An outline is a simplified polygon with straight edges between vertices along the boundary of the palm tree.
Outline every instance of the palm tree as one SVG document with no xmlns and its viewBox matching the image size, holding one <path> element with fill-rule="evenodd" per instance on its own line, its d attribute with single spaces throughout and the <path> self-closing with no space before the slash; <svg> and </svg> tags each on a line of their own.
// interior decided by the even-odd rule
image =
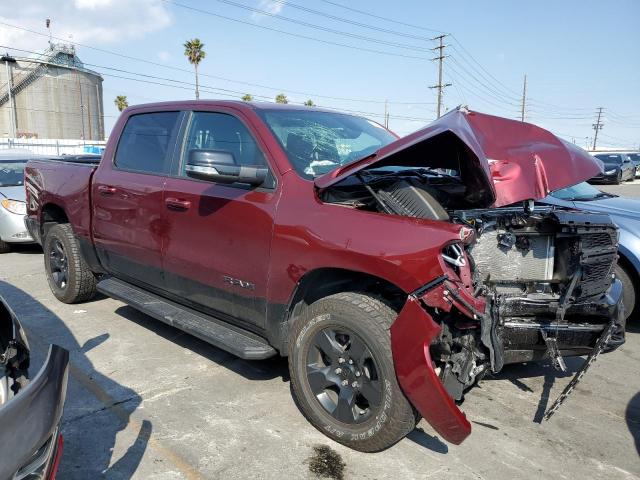
<svg viewBox="0 0 640 480">
<path fill-rule="evenodd" d="M 199 63 L 204 59 L 206 54 L 204 50 L 203 51 L 204 45 L 198 38 L 194 38 L 196 39 L 189 40 L 183 44 L 185 49 L 184 53 L 190 63 L 194 65 L 195 73 L 195 95 L 196 99 L 199 99 L 199 90 L 198 67 Z"/>
<path fill-rule="evenodd" d="M 310 99 L 309 99 L 303 103 L 305 104 L 303 105 L 310 107 L 314 107 L 315 105 L 315 103 Z"/>
<path fill-rule="evenodd" d="M 127 101 L 127 96 L 123 95 L 119 95 L 115 98 L 114 102 L 119 111 L 121 112 L 129 106 L 128 99 Z"/>
<path fill-rule="evenodd" d="M 288 99 L 285 94 L 281 93 L 275 97 L 275 102 L 281 104 L 287 104 L 289 103 Z"/>
<path fill-rule="evenodd" d="M 253 101 L 253 97 L 252 95 L 247 93 L 248 94 L 243 95 L 241 98 L 242 101 L 249 102 Z"/>
</svg>

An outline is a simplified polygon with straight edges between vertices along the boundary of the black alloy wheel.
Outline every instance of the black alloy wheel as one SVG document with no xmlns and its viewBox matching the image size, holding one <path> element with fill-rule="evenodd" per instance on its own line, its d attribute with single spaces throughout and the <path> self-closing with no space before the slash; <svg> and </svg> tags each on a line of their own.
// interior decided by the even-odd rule
<svg viewBox="0 0 640 480">
<path fill-rule="evenodd" d="M 96 293 L 96 277 L 90 269 L 82 256 L 80 246 L 71 226 L 67 224 L 58 224 L 51 227 L 46 234 L 43 244 L 45 271 L 47 275 L 47 280 L 53 294 L 61 301 L 65 303 L 76 303 L 88 300 Z"/>
<path fill-rule="evenodd" d="M 307 355 L 306 373 L 310 388 L 323 409 L 337 420 L 346 424 L 358 424 L 364 422 L 379 410 L 383 397 L 383 390 L 375 358 L 362 339 L 348 329 L 324 328 L 315 334 Z"/>
<path fill-rule="evenodd" d="M 59 239 L 55 239 L 51 242 L 49 254 L 49 263 L 52 281 L 55 283 L 58 288 L 62 290 L 66 289 L 68 281 L 68 262 L 64 246 Z"/>
<path fill-rule="evenodd" d="M 288 351 L 292 393 L 300 410 L 314 427 L 337 442 L 363 452 L 374 452 L 384 450 L 399 441 L 414 428 L 419 417 L 400 387 L 396 375 L 391 345 L 390 328 L 398 314 L 383 301 L 360 292 L 340 292 L 319 299 L 303 308 L 293 321 L 288 342 Z"/>
</svg>

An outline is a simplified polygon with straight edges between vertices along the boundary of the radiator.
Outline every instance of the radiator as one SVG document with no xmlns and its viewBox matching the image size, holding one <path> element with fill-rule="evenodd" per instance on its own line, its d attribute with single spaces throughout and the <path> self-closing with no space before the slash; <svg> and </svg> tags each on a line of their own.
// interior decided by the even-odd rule
<svg viewBox="0 0 640 480">
<path fill-rule="evenodd" d="M 482 234 L 472 248 L 470 252 L 479 273 L 484 282 L 488 280 L 493 282 L 526 280 L 541 281 L 548 281 L 553 278 L 554 266 L 554 240 L 552 235 L 528 235 L 528 249 L 521 249 L 514 245 L 508 246 L 509 242 L 501 241 L 500 233 L 496 231 L 490 231 Z"/>
</svg>

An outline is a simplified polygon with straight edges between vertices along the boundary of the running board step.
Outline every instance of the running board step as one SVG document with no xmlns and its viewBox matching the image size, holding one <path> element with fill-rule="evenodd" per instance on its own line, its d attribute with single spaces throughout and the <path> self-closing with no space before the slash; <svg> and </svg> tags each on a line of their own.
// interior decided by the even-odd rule
<svg viewBox="0 0 640 480">
<path fill-rule="evenodd" d="M 179 305 L 124 281 L 111 277 L 100 281 L 97 285 L 97 290 L 106 295 L 121 301 L 144 313 L 179 329 L 241 358 L 251 360 L 264 359 L 274 356 L 277 352 L 264 340 L 248 332 L 243 332 L 222 321 Z"/>
</svg>

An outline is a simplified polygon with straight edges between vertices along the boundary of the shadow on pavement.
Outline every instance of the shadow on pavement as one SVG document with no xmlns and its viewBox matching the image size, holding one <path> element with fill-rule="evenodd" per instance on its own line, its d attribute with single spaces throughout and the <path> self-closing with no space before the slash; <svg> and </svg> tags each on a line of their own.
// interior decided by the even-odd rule
<svg viewBox="0 0 640 480">
<path fill-rule="evenodd" d="M 573 377 L 576 372 L 580 369 L 585 359 L 578 357 L 565 357 L 567 369 L 565 372 L 556 371 L 550 363 L 531 363 L 508 365 L 498 374 L 485 378 L 488 380 L 508 380 L 521 390 L 528 393 L 535 393 L 533 390 L 520 379 L 543 376 L 544 380 L 537 408 L 533 420 L 534 423 L 541 423 L 545 413 L 549 405 L 551 390 L 557 378 Z"/>
<path fill-rule="evenodd" d="M 250 380 L 258 381 L 269 380 L 280 377 L 283 382 L 289 382 L 289 377 L 287 359 L 279 356 L 275 356 L 265 360 L 243 360 L 178 329 L 153 318 L 129 306 L 123 306 L 116 309 L 115 313 L 174 343 L 226 368 Z"/>
<path fill-rule="evenodd" d="M 417 427 L 407 435 L 407 439 L 408 439 L 423 447 L 428 449 L 436 453 L 447 454 L 448 452 L 448 446 L 443 442 L 436 436 L 428 434 L 421 427 Z"/>
<path fill-rule="evenodd" d="M 69 379 L 62 430 L 65 442 L 63 455 L 58 477 L 66 479 L 115 478 L 125 480 L 132 477 L 145 453 L 153 425 L 145 419 L 140 426 L 136 439 L 119 459 L 112 459 L 116 438 L 130 423 L 130 415 L 140 404 L 142 400 L 138 393 L 117 383 L 95 370 L 85 353 L 108 340 L 108 333 L 89 340 L 81 346 L 60 318 L 28 294 L 8 283 L 0 280 L 0 293 L 16 314 L 27 331 L 33 357 L 43 357 L 49 344 L 54 342 L 70 351 Z M 32 362 L 30 374 L 35 376 L 41 365 L 41 361 Z"/>
<path fill-rule="evenodd" d="M 625 419 L 629 430 L 634 440 L 636 449 L 640 457 L 640 391 L 632 397 L 627 406 L 625 414 Z"/>
</svg>

